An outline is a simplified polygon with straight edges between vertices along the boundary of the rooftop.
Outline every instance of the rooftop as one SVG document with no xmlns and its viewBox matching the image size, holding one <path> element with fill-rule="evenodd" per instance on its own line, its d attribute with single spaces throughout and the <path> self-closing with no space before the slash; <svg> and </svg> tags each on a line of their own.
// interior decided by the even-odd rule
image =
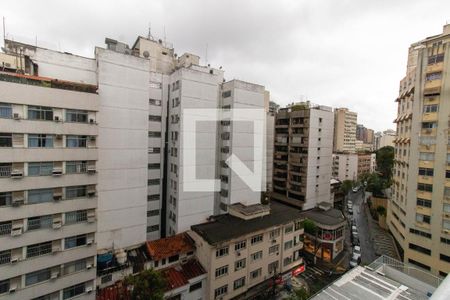
<svg viewBox="0 0 450 300">
<path fill-rule="evenodd" d="M 210 222 L 192 226 L 191 229 L 198 234 L 211 245 L 213 245 L 233 239 L 255 232 L 300 219 L 304 219 L 299 209 L 294 208 L 277 202 L 271 202 L 270 207 L 270 214 L 248 220 L 241 219 L 232 215 L 228 214 L 213 216 Z"/>
<path fill-rule="evenodd" d="M 172 290 L 188 284 L 190 280 L 201 275 L 206 274 L 206 272 L 200 263 L 196 259 L 192 259 L 187 262 L 165 269 L 161 271 L 167 280 L 167 284 L 166 291 Z"/>
<path fill-rule="evenodd" d="M 157 261 L 166 258 L 179 254 L 194 251 L 194 244 L 190 237 L 185 233 L 181 233 L 176 235 L 169 237 L 151 241 L 146 241 L 147 250 L 153 260 Z"/>
<path fill-rule="evenodd" d="M 327 210 L 324 210 L 316 207 L 312 209 L 301 212 L 301 215 L 305 218 L 307 218 L 319 224 L 331 226 L 341 225 L 340 224 L 346 221 L 341 211 L 337 209 L 331 208 Z"/>
<path fill-rule="evenodd" d="M 366 267 L 358 266 L 349 271 L 337 280 L 311 298 L 312 300 L 333 299 L 358 300 L 363 299 L 368 300 L 391 299 L 412 300 L 429 299 L 429 297 L 440 283 L 439 279 L 431 274 L 426 272 L 420 273 L 418 269 L 409 266 L 389 257 L 382 256 Z"/>
</svg>

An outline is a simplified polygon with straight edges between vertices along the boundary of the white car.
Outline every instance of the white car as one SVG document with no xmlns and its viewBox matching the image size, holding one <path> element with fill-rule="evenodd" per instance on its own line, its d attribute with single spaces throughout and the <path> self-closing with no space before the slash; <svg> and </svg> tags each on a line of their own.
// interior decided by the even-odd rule
<svg viewBox="0 0 450 300">
<path fill-rule="evenodd" d="M 361 247 L 356 245 L 353 248 L 353 256 L 361 257 Z"/>
<path fill-rule="evenodd" d="M 353 255 L 351 260 L 350 263 L 350 267 L 352 267 L 352 268 L 357 266 L 357 264 L 358 266 L 361 260 L 360 256 Z"/>
<path fill-rule="evenodd" d="M 357 187 L 356 187 L 351 190 L 355 193 L 358 192 L 359 188 Z"/>
<path fill-rule="evenodd" d="M 357 232 L 357 228 L 354 224 L 351 228 L 352 233 L 353 232 Z"/>
</svg>

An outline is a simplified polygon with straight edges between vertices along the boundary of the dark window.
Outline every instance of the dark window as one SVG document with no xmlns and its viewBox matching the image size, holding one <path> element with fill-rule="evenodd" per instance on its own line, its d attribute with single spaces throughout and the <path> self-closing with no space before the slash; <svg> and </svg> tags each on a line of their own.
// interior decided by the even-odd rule
<svg viewBox="0 0 450 300">
<path fill-rule="evenodd" d="M 11 104 L 5 103 L 0 103 L 0 118 L 12 118 L 12 108 Z"/>
<path fill-rule="evenodd" d="M 12 134 L 10 133 L 1 133 L 0 131 L 0 147 L 12 147 Z"/>
<path fill-rule="evenodd" d="M 86 235 L 79 235 L 73 237 L 65 238 L 65 249 L 68 249 L 80 246 L 86 245 L 87 241 L 87 239 Z"/>
<path fill-rule="evenodd" d="M 160 169 L 160 163 L 149 163 L 148 165 L 148 169 Z"/>
<path fill-rule="evenodd" d="M 6 293 L 9 292 L 10 287 L 10 283 L 9 279 L 5 279 L 7 280 L 1 280 L 0 283 L 0 294 Z"/>
<path fill-rule="evenodd" d="M 153 210 L 147 211 L 147 217 L 155 216 L 159 215 L 159 209 L 155 209 L 157 210 Z"/>
<path fill-rule="evenodd" d="M 426 74 L 426 81 L 428 81 L 437 80 L 442 78 L 442 72 L 434 72 L 432 73 Z"/>
<path fill-rule="evenodd" d="M 152 195 L 148 195 L 147 198 L 148 201 L 156 201 L 160 199 L 160 195 L 158 194 L 154 194 Z"/>
<path fill-rule="evenodd" d="M 51 242 L 46 242 L 27 246 L 26 253 L 26 257 L 28 258 L 40 256 L 48 254 L 52 252 L 52 242 L 50 241 Z"/>
<path fill-rule="evenodd" d="M 420 206 L 431 208 L 432 204 L 433 203 L 429 200 L 418 198 L 417 201 L 417 205 Z"/>
<path fill-rule="evenodd" d="M 438 63 L 443 62 L 444 58 L 444 53 L 440 53 L 442 54 L 433 55 L 428 57 L 428 65 L 430 65 Z"/>
<path fill-rule="evenodd" d="M 202 286 L 202 281 L 200 281 L 194 284 L 190 285 L 189 292 L 190 292 L 200 289 Z"/>
<path fill-rule="evenodd" d="M 446 178 L 450 178 L 450 170 L 446 170 Z"/>
<path fill-rule="evenodd" d="M 33 148 L 49 148 L 53 147 L 53 135 L 41 134 L 29 134 L 28 137 L 28 147 Z"/>
<path fill-rule="evenodd" d="M 432 192 L 433 190 L 433 186 L 429 184 L 419 183 L 418 184 L 417 189 L 421 191 L 423 191 Z"/>
<path fill-rule="evenodd" d="M 161 116 L 153 115 L 149 115 L 149 121 L 160 122 L 161 122 Z"/>
<path fill-rule="evenodd" d="M 419 168 L 418 174 L 422 176 L 433 176 L 434 174 L 434 170 L 430 168 Z"/>
<path fill-rule="evenodd" d="M 445 254 L 440 254 L 440 260 L 447 261 L 445 262 L 450 262 L 450 256 L 444 255 Z"/>
<path fill-rule="evenodd" d="M 442 272 L 444 271 L 439 271 L 439 275 L 445 278 L 448 274 L 449 273 Z"/>
<path fill-rule="evenodd" d="M 160 179 L 149 179 L 148 181 L 148 185 L 159 185 L 160 183 Z"/>
<path fill-rule="evenodd" d="M 87 144 L 87 136 L 69 135 L 68 135 L 66 139 L 66 147 L 71 148 L 86 148 Z"/>
<path fill-rule="evenodd" d="M 149 131 L 148 134 L 149 137 L 161 137 L 161 132 L 151 131 Z"/>
<path fill-rule="evenodd" d="M 51 269 L 49 268 L 47 269 L 41 270 L 34 272 L 26 274 L 25 283 L 26 286 L 32 285 L 43 281 L 49 280 L 51 275 Z"/>
<path fill-rule="evenodd" d="M 149 104 L 152 105 L 157 106 L 161 106 L 161 100 L 149 99 Z"/>
<path fill-rule="evenodd" d="M 175 262 L 179 260 L 179 255 L 176 255 L 169 257 L 169 263 Z"/>
<path fill-rule="evenodd" d="M 10 192 L 2 192 L 4 193 L 0 193 L 0 207 L 3 206 L 7 206 L 11 205 L 12 197 L 12 193 Z"/>
<path fill-rule="evenodd" d="M 81 283 L 64 289 L 63 292 L 63 298 L 64 300 L 67 299 L 72 298 L 85 292 L 85 283 Z"/>
<path fill-rule="evenodd" d="M 408 262 L 419 267 L 427 270 L 430 271 L 431 269 L 430 267 L 424 264 L 412 259 L 408 259 Z"/>
<path fill-rule="evenodd" d="M 231 91 L 225 91 L 222 93 L 222 97 L 225 98 L 232 96 L 231 95 Z"/>
<path fill-rule="evenodd" d="M 48 107 L 36 106 L 29 106 L 28 109 L 28 119 L 33 120 L 53 120 L 53 112 L 52 108 Z"/>
<path fill-rule="evenodd" d="M 66 122 L 72 122 L 87 123 L 88 121 L 88 113 L 87 111 L 79 110 L 67 110 L 66 113 Z"/>
<path fill-rule="evenodd" d="M 155 225 L 151 226 L 148 226 L 147 228 L 147 232 L 151 232 L 158 231 L 159 229 L 159 225 Z"/>
<path fill-rule="evenodd" d="M 431 250 L 420 246 L 412 243 L 409 243 L 409 248 L 416 251 L 420 252 L 427 255 L 431 255 Z"/>
<path fill-rule="evenodd" d="M 433 236 L 429 233 L 418 230 L 411 228 L 410 229 L 410 233 L 414 234 L 431 239 L 432 237 Z"/>
</svg>

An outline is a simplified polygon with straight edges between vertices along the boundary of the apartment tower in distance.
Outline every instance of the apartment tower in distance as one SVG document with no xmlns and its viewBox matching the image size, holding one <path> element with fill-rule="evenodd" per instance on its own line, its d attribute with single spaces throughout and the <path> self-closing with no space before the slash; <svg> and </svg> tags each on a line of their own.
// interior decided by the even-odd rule
<svg viewBox="0 0 450 300">
<path fill-rule="evenodd" d="M 273 173 L 273 187 L 272 198 L 299 207 L 304 210 L 316 207 L 320 202 L 330 202 L 330 184 L 332 164 L 333 113 L 330 107 L 314 105 L 308 102 L 301 102 L 279 110 L 275 118 L 275 131 Z"/>
<path fill-rule="evenodd" d="M 395 142 L 395 162 L 393 174 L 393 192 L 387 209 L 387 223 L 401 251 L 404 261 L 437 275 L 446 276 L 450 271 L 450 157 L 449 138 L 450 88 L 450 25 L 445 25 L 442 34 L 430 37 L 411 45 L 409 52 L 406 76 L 400 83 L 398 102 L 397 131 Z"/>
<path fill-rule="evenodd" d="M 355 147 L 356 139 L 357 113 L 351 111 L 346 108 L 336 108 L 334 111 L 334 125 L 333 148 L 333 152 L 350 152 L 352 153 L 356 151 Z"/>
</svg>

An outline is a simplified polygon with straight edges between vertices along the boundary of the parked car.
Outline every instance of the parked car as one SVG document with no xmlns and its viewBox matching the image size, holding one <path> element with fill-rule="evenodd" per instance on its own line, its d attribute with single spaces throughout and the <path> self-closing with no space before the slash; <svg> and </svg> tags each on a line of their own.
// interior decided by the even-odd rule
<svg viewBox="0 0 450 300">
<path fill-rule="evenodd" d="M 350 208 L 349 207 L 348 212 L 351 216 L 353 214 L 353 210 L 354 209 Z"/>
<path fill-rule="evenodd" d="M 353 267 L 351 268 L 355 267 L 360 264 L 361 260 L 361 257 L 356 255 L 353 255 L 351 260 L 350 263 L 350 267 Z"/>
<path fill-rule="evenodd" d="M 355 193 L 359 191 L 359 187 L 355 187 L 351 190 Z"/>
<path fill-rule="evenodd" d="M 351 230 L 353 232 L 357 232 L 357 227 L 353 224 L 352 223 Z"/>
<path fill-rule="evenodd" d="M 361 255 L 361 247 L 357 245 L 353 246 L 353 256 L 357 256 L 360 257 Z"/>
</svg>

